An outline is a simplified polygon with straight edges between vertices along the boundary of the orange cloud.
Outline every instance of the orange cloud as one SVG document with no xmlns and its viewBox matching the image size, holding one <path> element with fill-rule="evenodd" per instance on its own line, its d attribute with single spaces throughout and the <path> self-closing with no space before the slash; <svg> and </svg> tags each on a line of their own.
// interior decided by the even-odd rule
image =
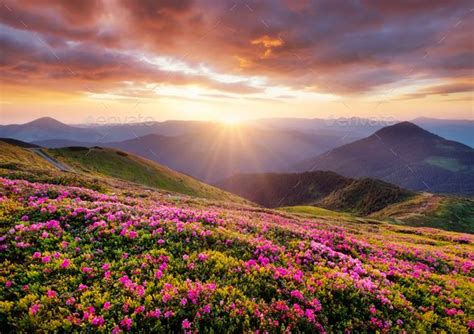
<svg viewBox="0 0 474 334">
<path fill-rule="evenodd" d="M 266 49 L 262 55 L 261 54 L 261 58 L 269 58 L 272 54 L 273 47 L 274 48 L 279 47 L 283 45 L 284 44 L 282 39 L 278 38 L 277 39 L 269 37 L 267 34 L 263 36 L 253 40 L 251 40 L 251 44 L 254 45 L 261 45 Z"/>
<path fill-rule="evenodd" d="M 280 39 L 275 39 L 270 37 L 266 35 L 263 36 L 257 39 L 252 40 L 251 43 L 251 44 L 256 45 L 262 44 L 265 48 L 269 48 L 276 47 L 283 45 L 283 41 Z"/>
</svg>

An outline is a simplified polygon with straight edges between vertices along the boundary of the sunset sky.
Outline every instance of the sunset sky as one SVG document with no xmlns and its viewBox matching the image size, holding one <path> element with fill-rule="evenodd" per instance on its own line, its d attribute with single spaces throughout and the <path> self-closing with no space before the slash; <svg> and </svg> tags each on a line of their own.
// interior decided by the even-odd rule
<svg viewBox="0 0 474 334">
<path fill-rule="evenodd" d="M 124 121 L 139 117 L 157 120 L 190 119 L 228 121 L 272 117 L 322 117 L 355 116 L 404 119 L 421 117 L 474 119 L 473 85 L 474 49 L 474 3 L 470 1 L 312 1 L 308 0 L 264 1 L 167 0 L 163 1 L 111 0 L 63 1 L 59 0 L 7 1 L 0 5 L 0 42 L 1 90 L 0 123 L 21 123 L 43 116 L 51 116 L 65 122 L 82 123 L 99 116 Z"/>
</svg>

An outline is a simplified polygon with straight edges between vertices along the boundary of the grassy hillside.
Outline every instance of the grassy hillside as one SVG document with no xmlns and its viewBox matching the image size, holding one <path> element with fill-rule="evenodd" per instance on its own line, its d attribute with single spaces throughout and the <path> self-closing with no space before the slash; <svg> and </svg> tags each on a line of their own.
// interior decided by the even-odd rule
<svg viewBox="0 0 474 334">
<path fill-rule="evenodd" d="M 12 179 L 23 179 L 35 182 L 43 182 L 88 188 L 103 192 L 113 192 L 118 188 L 123 189 L 128 188 L 132 191 L 139 184 L 160 190 L 213 200 L 225 201 L 237 203 L 249 203 L 243 199 L 239 197 L 147 160 L 127 153 L 111 149 L 94 148 L 90 150 L 82 148 L 68 148 L 52 150 L 42 149 L 48 156 L 73 169 L 73 172 L 63 172 L 29 148 L 38 148 L 37 146 L 16 140 L 0 139 L 0 176 Z"/>
<path fill-rule="evenodd" d="M 339 190 L 335 191 L 323 199 L 320 203 L 323 207 L 334 210 L 341 211 L 347 211 L 365 215 L 378 211 L 390 205 L 404 201 L 414 195 L 414 193 L 385 182 L 378 180 L 365 178 L 356 180 L 346 187 Z"/>
<path fill-rule="evenodd" d="M 201 182 L 193 178 L 177 172 L 148 160 L 119 150 L 96 147 L 92 148 L 76 147 L 68 147 L 70 148 L 48 149 L 47 153 L 56 159 L 70 166 L 76 171 L 96 176 L 103 176 L 115 178 L 136 183 L 155 188 L 187 195 L 200 197 L 211 199 L 243 202 L 244 201 L 236 196 Z"/>
<path fill-rule="evenodd" d="M 405 201 L 385 208 L 371 215 L 374 217 L 384 219 L 389 219 L 390 222 L 403 225 L 432 227 L 461 232 L 474 233 L 474 200 L 463 198 L 437 196 L 430 194 L 420 194 Z"/>
<path fill-rule="evenodd" d="M 47 162 L 36 154 L 28 149 L 28 144 L 20 141 L 5 139 L 0 139 L 0 169 L 9 170 L 41 169 L 50 170 L 54 170 L 54 167 Z"/>
<path fill-rule="evenodd" d="M 285 212 L 303 216 L 314 217 L 322 217 L 337 218 L 341 218 L 346 220 L 350 220 L 352 216 L 348 213 L 334 211 L 319 207 L 313 206 L 292 206 L 288 207 L 284 207 L 277 209 Z"/>
</svg>

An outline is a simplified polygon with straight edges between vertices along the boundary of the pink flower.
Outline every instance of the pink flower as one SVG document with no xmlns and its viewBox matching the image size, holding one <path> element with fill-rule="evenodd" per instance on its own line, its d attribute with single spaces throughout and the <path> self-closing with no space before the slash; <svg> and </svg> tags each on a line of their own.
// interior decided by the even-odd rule
<svg viewBox="0 0 474 334">
<path fill-rule="evenodd" d="M 304 298 L 303 294 L 298 290 L 292 290 L 291 292 L 291 296 L 294 298 L 296 298 L 300 300 L 303 300 Z"/>
<path fill-rule="evenodd" d="M 208 304 L 203 307 L 203 311 L 205 314 L 209 314 L 211 311 L 211 306 Z"/>
<path fill-rule="evenodd" d="M 5 282 L 5 286 L 8 288 L 10 288 L 12 285 L 12 281 L 9 280 Z"/>
<path fill-rule="evenodd" d="M 36 315 L 39 310 L 41 306 L 40 304 L 34 304 L 29 308 L 29 312 L 33 315 Z"/>
<path fill-rule="evenodd" d="M 467 325 L 469 329 L 474 329 L 474 320 L 468 320 Z"/>
<path fill-rule="evenodd" d="M 75 298 L 73 297 L 71 297 L 66 300 L 66 305 L 73 305 L 75 302 Z"/>
<path fill-rule="evenodd" d="M 452 316 L 457 315 L 458 312 L 457 309 L 453 308 L 449 309 L 450 308 L 446 308 L 445 311 L 447 315 Z"/>
<path fill-rule="evenodd" d="M 102 266 L 102 270 L 107 271 L 110 269 L 110 264 L 107 263 Z"/>
<path fill-rule="evenodd" d="M 83 273 L 87 273 L 88 274 L 92 272 L 93 270 L 93 268 L 89 267 L 82 267 L 81 270 Z"/>
<path fill-rule="evenodd" d="M 42 262 L 45 263 L 49 263 L 51 261 L 51 257 L 49 256 L 46 256 L 42 257 Z"/>
<path fill-rule="evenodd" d="M 155 277 L 157 280 L 161 279 L 161 278 L 163 274 L 161 270 L 157 270 L 155 273 Z"/>
<path fill-rule="evenodd" d="M 104 303 L 103 308 L 105 310 L 109 310 L 111 306 L 111 303 L 108 301 Z"/>
<path fill-rule="evenodd" d="M 95 316 L 92 320 L 92 324 L 95 326 L 103 326 L 105 323 L 104 318 L 100 316 Z"/>
<path fill-rule="evenodd" d="M 81 291 L 85 290 L 89 287 L 87 285 L 81 283 L 79 286 L 78 290 L 79 288 L 79 291 Z"/>
<path fill-rule="evenodd" d="M 132 320 L 127 316 L 121 320 L 120 324 L 122 327 L 128 329 L 126 330 L 130 330 L 132 325 Z"/>
<path fill-rule="evenodd" d="M 145 288 L 141 285 L 137 285 L 135 289 L 136 294 L 140 297 L 143 297 L 145 293 Z"/>
<path fill-rule="evenodd" d="M 306 309 L 305 311 L 305 315 L 308 319 L 309 320 L 312 322 L 315 320 L 314 311 L 311 309 Z"/>
<path fill-rule="evenodd" d="M 160 318 L 161 314 L 161 310 L 160 309 L 156 309 L 147 313 L 148 317 L 157 318 L 157 319 Z"/>
<path fill-rule="evenodd" d="M 45 231 L 43 233 L 42 231 L 41 237 L 43 238 L 47 238 L 49 235 L 49 233 Z"/>
<path fill-rule="evenodd" d="M 122 308 L 123 312 L 124 312 L 128 313 L 129 308 L 129 304 L 127 303 L 125 303 Z"/>
<path fill-rule="evenodd" d="M 320 301 L 316 298 L 311 301 L 311 305 L 314 309 L 317 312 L 321 311 L 322 307 Z"/>
<path fill-rule="evenodd" d="M 117 334 L 122 333 L 122 330 L 117 326 L 115 326 L 112 330 L 112 334 Z"/>
<path fill-rule="evenodd" d="M 189 329 L 191 328 L 191 324 L 188 319 L 184 319 L 182 322 L 182 328 L 185 329 Z"/>
<path fill-rule="evenodd" d="M 369 309 L 370 313 L 373 315 L 378 311 L 376 309 L 372 304 Z"/>
<path fill-rule="evenodd" d="M 207 260 L 209 256 L 208 255 L 204 253 L 200 253 L 199 255 L 198 253 L 198 259 L 201 261 L 205 261 Z"/>
<path fill-rule="evenodd" d="M 64 269 L 69 267 L 71 262 L 69 259 L 64 259 L 62 263 L 61 264 L 61 268 L 63 268 Z"/>
<path fill-rule="evenodd" d="M 34 252 L 33 256 L 32 256 L 34 259 L 41 258 L 42 254 L 39 252 Z"/>
<path fill-rule="evenodd" d="M 50 298 L 55 298 L 57 296 L 57 292 L 53 290 L 48 290 L 47 293 L 47 297 Z"/>
</svg>

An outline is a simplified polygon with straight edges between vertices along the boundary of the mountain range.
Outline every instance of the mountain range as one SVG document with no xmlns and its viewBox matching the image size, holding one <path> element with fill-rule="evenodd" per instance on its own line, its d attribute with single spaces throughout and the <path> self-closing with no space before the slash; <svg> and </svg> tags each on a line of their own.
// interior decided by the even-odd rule
<svg viewBox="0 0 474 334">
<path fill-rule="evenodd" d="M 427 131 L 412 123 L 403 122 L 392 126 L 386 127 L 365 138 L 329 151 L 314 158 L 308 159 L 295 165 L 295 171 L 330 170 L 348 177 L 370 177 L 380 179 L 413 190 L 446 193 L 470 195 L 474 195 L 474 150 L 466 145 L 444 139 Z"/>
<path fill-rule="evenodd" d="M 312 133 L 306 133 L 290 130 L 265 129 L 253 126 L 225 127 L 209 124 L 201 132 L 191 132 L 171 137 L 157 134 L 151 134 L 123 141 L 102 143 L 82 142 L 69 140 L 55 139 L 34 142 L 41 146 L 53 148 L 73 146 L 103 146 L 116 148 L 136 154 L 207 182 L 214 182 L 240 172 L 261 172 L 287 170 L 291 161 L 299 161 L 311 156 L 319 154 L 337 146 L 341 143 L 337 137 Z"/>
<path fill-rule="evenodd" d="M 125 120 L 121 123 L 108 124 L 94 123 L 94 118 L 87 124 L 68 125 L 49 117 L 44 117 L 24 124 L 0 125 L 0 137 L 7 138 L 12 138 L 25 141 L 66 140 L 89 143 L 122 141 L 152 134 L 167 136 L 178 136 L 193 133 L 201 133 L 217 125 L 213 122 L 172 120 L 160 122 L 151 121 L 132 123 Z M 326 136 L 336 140 L 336 146 L 369 136 L 376 131 L 382 128 L 397 123 L 395 119 L 366 119 L 357 117 L 343 118 L 317 118 L 306 119 L 302 118 L 270 118 L 245 121 L 242 125 L 271 130 L 289 130 Z M 458 120 L 423 118 L 418 118 L 410 121 L 431 132 L 447 139 L 457 141 L 474 148 L 474 138 L 472 134 L 474 126 L 474 120 Z"/>
<path fill-rule="evenodd" d="M 0 135 L 30 142 L 45 147 L 53 148 L 74 146 L 89 147 L 97 146 L 114 148 L 136 154 L 208 183 L 216 183 L 237 174 L 246 173 L 281 173 L 329 170 L 350 178 L 370 177 L 382 180 L 412 190 L 473 196 L 474 192 L 474 166 L 473 149 L 466 145 L 445 139 L 412 123 L 404 122 L 381 128 L 382 123 L 356 118 L 334 120 L 312 119 L 267 119 L 245 122 L 238 126 L 224 126 L 213 122 L 181 121 L 153 122 L 148 123 L 69 126 L 50 118 L 42 118 L 26 124 L 1 126 Z M 416 122 L 438 127 L 438 131 L 467 133 L 463 131 L 471 126 L 469 122 L 426 119 L 417 119 Z M 363 139 L 364 134 L 374 129 L 379 129 Z"/>
</svg>

